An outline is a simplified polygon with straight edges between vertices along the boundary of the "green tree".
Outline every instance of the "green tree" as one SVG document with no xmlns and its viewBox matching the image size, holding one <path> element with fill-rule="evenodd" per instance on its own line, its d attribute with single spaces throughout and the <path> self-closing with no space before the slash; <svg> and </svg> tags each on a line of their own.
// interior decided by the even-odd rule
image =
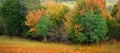
<svg viewBox="0 0 120 53">
<path fill-rule="evenodd" d="M 36 37 L 43 37 L 46 42 L 47 40 L 46 38 L 52 30 L 53 26 L 52 22 L 48 16 L 41 16 L 38 23 L 36 25 L 36 30 L 35 34 L 36 32 Z"/>
<path fill-rule="evenodd" d="M 70 37 L 72 40 L 73 41 L 76 43 L 82 42 L 83 43 L 92 43 L 97 42 L 97 43 L 102 40 L 106 40 L 109 38 L 106 36 L 107 30 L 107 26 L 105 21 L 102 15 L 100 14 L 95 14 L 91 11 L 86 12 L 83 16 L 79 17 L 75 17 L 77 18 L 73 17 L 71 23 L 72 21 L 70 33 Z M 80 26 L 78 27 L 74 26 L 76 25 Z M 79 30 L 80 29 L 82 30 Z"/>
<path fill-rule="evenodd" d="M 24 6 L 24 5 L 21 4 L 19 0 L 5 0 L 2 5 L 1 8 L 0 12 L 2 17 L 4 18 L 2 19 L 4 23 L 5 27 L 4 26 L 6 34 L 11 35 L 21 35 L 24 30 L 27 29 L 24 23 L 27 10 Z"/>
</svg>

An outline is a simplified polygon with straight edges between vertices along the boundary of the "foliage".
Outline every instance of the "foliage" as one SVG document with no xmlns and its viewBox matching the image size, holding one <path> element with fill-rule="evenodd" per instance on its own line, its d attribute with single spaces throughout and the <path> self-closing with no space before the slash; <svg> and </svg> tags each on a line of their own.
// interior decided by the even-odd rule
<svg viewBox="0 0 120 53">
<path fill-rule="evenodd" d="M 22 3 L 20 4 L 23 4 L 27 7 L 28 11 L 40 9 L 45 9 L 45 7 L 41 4 L 41 0 L 28 0 L 30 1 L 26 0 L 21 1 Z"/>
<path fill-rule="evenodd" d="M 120 35 L 120 14 L 119 16 L 120 12 L 120 1 L 118 1 L 118 2 L 113 8 L 111 12 L 111 16 L 114 17 L 112 19 L 108 20 L 108 24 L 109 30 L 108 35 L 112 36 L 111 37 L 119 39 L 120 37 L 119 33 Z"/>
<path fill-rule="evenodd" d="M 39 35 L 38 30 L 38 29 L 41 30 L 38 28 L 36 28 L 36 25 L 40 24 L 39 23 L 40 18 L 42 17 L 46 14 L 44 10 L 43 10 L 37 9 L 39 10 L 31 11 L 27 14 L 25 23 L 27 27 L 28 25 L 29 29 L 26 33 L 25 31 L 26 37 L 33 38 L 37 38 L 35 37 L 41 38 L 43 36 Z M 42 18 L 42 19 L 43 19 L 44 18 Z M 44 34 L 44 33 L 43 32 L 43 34 Z"/>
<path fill-rule="evenodd" d="M 99 13 L 100 10 L 101 13 L 104 17 L 106 20 L 108 17 L 106 10 L 105 12 L 105 8 L 106 4 L 105 6 L 105 0 L 77 0 L 77 3 L 75 7 L 76 11 L 78 11 L 78 13 L 82 14 L 87 11 L 91 10 L 95 12 L 93 13 Z"/>
<path fill-rule="evenodd" d="M 36 29 L 35 26 L 38 22 L 41 16 L 44 14 L 43 11 L 42 11 L 39 9 L 35 11 L 31 11 L 27 14 L 25 23 L 27 27 L 28 25 L 29 29 L 29 33 L 32 33 L 32 35 L 36 35 L 35 34 Z M 26 33 L 27 33 L 27 32 L 26 31 Z"/>
<path fill-rule="evenodd" d="M 47 5 L 47 15 L 49 16 L 53 23 L 56 35 L 58 35 L 59 33 L 59 35 L 63 33 L 64 32 L 64 28 L 63 30 L 64 26 L 64 22 L 66 21 L 65 18 L 65 14 L 69 11 L 68 7 L 64 5 L 59 3 L 55 3 L 51 0 L 49 0 L 46 5 Z"/>
<path fill-rule="evenodd" d="M 83 16 L 79 17 L 73 17 L 71 20 L 72 24 L 71 22 L 70 36 L 70 37 L 72 40 L 73 41 L 76 43 L 82 42 L 83 43 L 90 43 L 97 42 L 98 44 L 99 41 L 108 39 L 107 35 L 106 37 L 107 30 L 107 26 L 105 21 L 102 15 L 100 14 L 96 14 L 91 11 L 86 12 Z"/>
<path fill-rule="evenodd" d="M 108 34 L 106 34 L 110 36 L 110 38 L 115 38 L 119 39 L 120 37 L 119 35 L 120 33 L 119 29 L 120 30 L 119 24 L 115 18 L 110 18 L 107 20 L 108 30 Z"/>
<path fill-rule="evenodd" d="M 59 26 L 63 23 L 64 19 L 64 15 L 68 12 L 68 8 L 64 5 L 59 3 L 55 3 L 51 1 L 50 0 L 47 4 L 47 9 L 48 17 L 49 15 L 52 20 L 54 25 L 58 25 Z"/>
<path fill-rule="evenodd" d="M 117 18 L 119 18 L 120 16 L 119 17 L 120 7 L 120 1 L 117 1 L 119 2 L 115 5 L 114 6 L 111 10 L 111 16 Z"/>
<path fill-rule="evenodd" d="M 51 30 L 52 31 L 53 26 L 52 22 L 48 16 L 41 16 L 38 23 L 35 25 L 36 29 L 36 33 L 37 37 L 42 37 L 40 36 L 44 37 L 44 38 L 46 42 L 46 38 L 49 34 Z"/>
<path fill-rule="evenodd" d="M 73 12 L 73 10 L 70 10 L 69 12 L 65 14 L 65 19 L 66 21 L 64 23 L 64 27 L 67 33 L 69 33 L 70 25 L 71 20 Z"/>
<path fill-rule="evenodd" d="M 105 10 L 104 8 L 105 8 L 104 0 L 97 1 L 95 0 L 77 0 L 77 2 L 74 10 L 73 13 L 72 17 L 70 21 L 70 29 L 68 30 L 69 32 L 69 37 L 73 42 L 78 43 L 82 42 L 83 43 L 91 43 L 95 42 L 99 43 L 97 42 L 108 39 L 107 35 L 106 37 L 107 30 L 107 26 L 105 21 L 106 17 L 104 15 L 103 17 L 102 10 L 102 9 Z"/>
<path fill-rule="evenodd" d="M 0 18 L 0 34 L 3 30 L 4 27 L 5 29 L 6 34 L 11 35 L 24 35 L 26 38 L 29 34 L 31 38 L 32 37 L 43 37 L 46 42 L 46 38 L 49 34 L 52 35 L 58 36 L 59 35 L 68 35 L 68 36 L 73 42 L 78 43 L 82 42 L 83 43 L 90 43 L 97 42 L 108 39 L 108 36 L 106 36 L 106 32 L 110 37 L 115 37 L 119 38 L 120 30 L 120 0 L 115 6 L 112 10 L 111 16 L 115 18 L 107 18 L 110 17 L 106 12 L 105 8 L 106 4 L 105 5 L 105 0 L 77 0 L 75 7 L 75 8 L 70 10 L 68 7 L 63 4 L 56 2 L 58 3 L 53 2 L 52 0 L 48 0 L 47 3 L 44 3 L 45 6 L 42 5 L 40 1 L 41 0 L 29 0 L 31 1 L 26 0 L 22 1 L 18 0 L 1 0 L 0 5 L 0 15 L 4 18 L 2 19 Z M 107 31 L 107 27 L 108 25 L 108 34 Z M 105 20 L 106 22 L 107 20 L 107 25 L 106 24 Z M 27 12 L 27 10 L 28 11 L 28 15 Z M 4 25 L 4 26 L 1 25 L 5 24 Z M 65 33 L 67 34 L 62 34 Z M 59 0 L 55 0 L 57 1 Z M 25 15 L 27 14 L 27 16 Z M 53 31 L 51 30 L 53 29 Z M 1 3 L 2 2 L 4 3 Z M 26 16 L 26 19 L 25 17 Z M 51 32 L 52 31 L 52 34 Z"/>
<path fill-rule="evenodd" d="M 25 24 L 23 23 L 25 19 L 25 17 L 27 10 L 24 6 L 25 5 L 21 5 L 19 0 L 13 0 L 15 1 L 11 0 L 5 0 L 2 5 L 1 8 L 0 12 L 2 17 L 3 17 L 3 20 L 5 27 L 4 26 L 6 34 L 11 35 L 18 35 L 22 34 L 22 33 L 26 28 Z"/>
<path fill-rule="evenodd" d="M 116 16 L 116 17 L 119 21 L 120 24 L 120 0 L 119 0 L 117 4 L 117 11 L 118 9 Z"/>
<path fill-rule="evenodd" d="M 0 18 L 0 35 L 4 33 L 4 28 L 1 16 Z"/>
</svg>

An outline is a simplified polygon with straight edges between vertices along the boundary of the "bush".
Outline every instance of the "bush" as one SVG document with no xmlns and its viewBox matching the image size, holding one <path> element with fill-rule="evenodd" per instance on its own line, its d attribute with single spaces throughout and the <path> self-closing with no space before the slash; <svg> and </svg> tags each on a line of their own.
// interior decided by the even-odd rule
<svg viewBox="0 0 120 53">
<path fill-rule="evenodd" d="M 13 0 L 15 1 L 11 0 L 5 0 L 2 5 L 1 7 L 1 11 L 0 12 L 2 17 L 3 17 L 2 21 L 3 20 L 5 27 L 4 26 L 5 30 L 5 33 L 9 35 L 18 35 L 22 34 L 22 33 L 26 28 L 25 24 L 24 23 L 25 17 L 27 10 L 24 6 L 25 5 L 20 4 L 20 1 L 18 0 Z"/>
<path fill-rule="evenodd" d="M 70 37 L 72 40 L 73 41 L 76 43 L 82 42 L 83 43 L 90 43 L 97 42 L 97 43 L 102 40 L 106 40 L 109 38 L 106 36 L 107 30 L 107 26 L 105 21 L 102 15 L 100 14 L 94 14 L 92 11 L 88 12 L 90 11 L 86 12 L 83 16 L 74 18 L 72 18 L 72 19 L 71 23 L 72 21 L 71 26 L 70 33 Z"/>
<path fill-rule="evenodd" d="M 52 22 L 48 16 L 41 16 L 38 23 L 35 25 L 36 29 L 36 37 L 41 37 L 42 36 L 46 42 L 46 38 L 49 34 L 51 30 L 52 31 L 53 26 Z"/>
</svg>

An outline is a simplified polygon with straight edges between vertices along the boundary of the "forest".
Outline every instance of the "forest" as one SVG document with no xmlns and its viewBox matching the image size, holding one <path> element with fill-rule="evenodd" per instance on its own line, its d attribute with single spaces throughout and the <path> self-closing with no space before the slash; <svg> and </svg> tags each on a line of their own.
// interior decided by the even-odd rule
<svg viewBox="0 0 120 53">
<path fill-rule="evenodd" d="M 120 8 L 120 0 L 0 0 L 0 53 L 31 53 L 35 52 L 36 53 L 120 53 Z"/>
</svg>

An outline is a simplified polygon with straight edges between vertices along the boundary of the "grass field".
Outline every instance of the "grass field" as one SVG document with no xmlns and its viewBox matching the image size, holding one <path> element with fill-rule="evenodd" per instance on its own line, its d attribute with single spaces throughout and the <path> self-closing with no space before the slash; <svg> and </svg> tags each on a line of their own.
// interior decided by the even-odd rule
<svg viewBox="0 0 120 53">
<path fill-rule="evenodd" d="M 113 44 L 109 44 L 95 45 L 88 46 L 84 45 L 70 45 L 55 43 L 47 43 L 36 41 L 32 41 L 20 38 L 15 38 L 17 37 L 13 38 L 9 38 L 8 36 L 0 36 L 0 53 L 120 53 L 120 43 L 118 42 Z"/>
</svg>

